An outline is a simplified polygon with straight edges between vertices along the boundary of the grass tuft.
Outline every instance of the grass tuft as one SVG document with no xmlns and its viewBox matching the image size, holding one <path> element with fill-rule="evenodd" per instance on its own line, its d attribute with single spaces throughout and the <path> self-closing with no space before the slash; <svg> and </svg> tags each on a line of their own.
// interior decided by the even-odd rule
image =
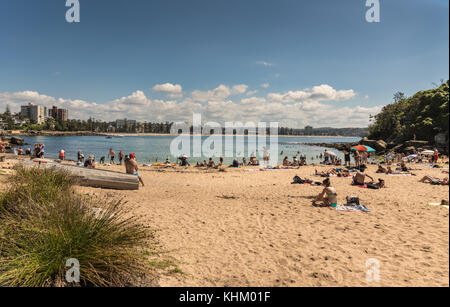
<svg viewBox="0 0 450 307">
<path fill-rule="evenodd" d="M 126 210 L 122 201 L 87 198 L 76 193 L 73 187 L 74 181 L 67 173 L 37 168 L 16 167 L 14 175 L 9 178 L 7 191 L 0 194 L 0 286 L 21 286 L 34 287 L 57 286 L 71 286 L 64 280 L 67 269 L 66 260 L 74 258 L 80 262 L 80 286 L 123 286 L 134 285 L 137 280 L 143 278 L 148 273 L 149 265 L 146 253 L 154 240 L 152 231 L 140 223 L 130 212 Z"/>
</svg>

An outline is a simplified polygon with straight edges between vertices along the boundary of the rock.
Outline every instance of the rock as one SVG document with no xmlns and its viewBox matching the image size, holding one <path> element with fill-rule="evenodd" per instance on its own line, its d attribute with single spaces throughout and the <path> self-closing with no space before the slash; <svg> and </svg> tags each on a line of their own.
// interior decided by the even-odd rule
<svg viewBox="0 0 450 307">
<path fill-rule="evenodd" d="M 413 146 L 414 147 L 423 147 L 429 145 L 429 143 L 430 142 L 426 141 L 411 140 L 409 141 L 404 142 L 404 145 L 407 147 Z"/>
<path fill-rule="evenodd" d="M 378 140 L 376 143 L 376 147 L 378 148 L 374 148 L 380 151 L 383 151 L 387 149 L 387 143 L 382 140 Z"/>
<path fill-rule="evenodd" d="M 361 145 L 365 145 L 369 146 L 373 148 L 378 152 L 382 152 L 386 150 L 387 146 L 387 143 L 382 140 L 377 140 L 379 141 L 374 140 L 370 140 L 366 138 L 364 138 L 360 143 Z"/>
<path fill-rule="evenodd" d="M 409 146 L 405 148 L 404 148 L 403 152 L 406 154 L 412 154 L 416 152 L 416 148 L 413 146 Z"/>
<path fill-rule="evenodd" d="M 401 144 L 394 146 L 391 150 L 391 151 L 396 152 L 400 152 L 403 147 L 403 144 Z"/>
<path fill-rule="evenodd" d="M 11 139 L 10 143 L 15 145 L 22 146 L 24 145 L 24 140 L 21 138 L 15 137 L 11 137 Z"/>
</svg>

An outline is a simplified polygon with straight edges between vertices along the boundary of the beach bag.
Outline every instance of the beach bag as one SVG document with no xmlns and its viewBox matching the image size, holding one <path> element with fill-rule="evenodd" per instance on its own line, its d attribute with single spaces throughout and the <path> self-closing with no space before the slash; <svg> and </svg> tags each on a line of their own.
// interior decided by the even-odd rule
<svg viewBox="0 0 450 307">
<path fill-rule="evenodd" d="M 347 205 L 354 206 L 359 206 L 360 204 L 359 197 L 355 196 L 348 196 L 346 197 L 347 203 Z"/>
<path fill-rule="evenodd" d="M 303 184 L 306 182 L 299 177 L 300 176 L 295 176 L 293 179 L 293 184 Z"/>
</svg>

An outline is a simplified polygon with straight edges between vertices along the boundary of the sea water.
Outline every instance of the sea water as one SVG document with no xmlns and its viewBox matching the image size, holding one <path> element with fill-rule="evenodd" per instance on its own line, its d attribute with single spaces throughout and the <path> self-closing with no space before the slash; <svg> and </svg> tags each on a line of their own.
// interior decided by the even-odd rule
<svg viewBox="0 0 450 307">
<path fill-rule="evenodd" d="M 107 138 L 104 136 L 48 136 L 24 137 L 25 143 L 24 149 L 29 148 L 33 149 L 33 144 L 45 144 L 45 156 L 49 158 L 58 158 L 59 152 L 62 148 L 66 153 L 66 159 L 71 160 L 76 160 L 79 149 L 85 156 L 94 155 L 97 161 L 104 156 L 108 162 L 107 156 L 110 148 L 116 152 L 116 156 L 121 149 L 125 154 L 135 153 L 139 162 L 143 163 L 164 162 L 167 158 L 174 163 L 177 157 L 172 156 L 170 152 L 170 145 L 176 136 L 164 135 L 153 135 L 151 136 L 133 135 L 129 136 Z M 306 156 L 308 163 L 315 162 L 319 162 L 318 157 L 327 148 L 305 145 L 308 143 L 338 143 L 357 142 L 361 138 L 349 137 L 280 137 L 278 139 L 278 162 L 281 163 L 284 157 L 288 156 L 291 161 L 293 156 Z M 240 153 L 235 152 L 238 145 L 234 144 L 234 157 L 224 157 L 225 164 L 231 164 L 234 158 L 243 155 L 249 158 L 250 152 Z M 209 160 L 207 156 L 189 158 L 191 164 L 198 161 Z M 233 140 L 242 142 L 246 151 L 247 151 L 249 139 L 245 137 Z M 332 148 L 327 149 L 335 153 L 343 159 L 343 154 Z M 267 148 L 270 148 L 269 138 L 267 138 Z M 225 136 L 222 143 L 225 145 Z M 202 137 L 203 142 L 207 137 Z M 225 155 L 225 147 L 222 154 Z M 217 163 L 218 157 L 214 158 Z M 238 158 L 240 162 L 243 158 Z"/>
</svg>

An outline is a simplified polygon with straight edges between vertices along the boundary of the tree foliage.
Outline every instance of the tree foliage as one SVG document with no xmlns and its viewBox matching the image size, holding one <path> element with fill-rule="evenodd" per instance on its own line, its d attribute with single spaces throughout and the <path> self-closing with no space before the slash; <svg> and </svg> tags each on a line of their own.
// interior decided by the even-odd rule
<svg viewBox="0 0 450 307">
<path fill-rule="evenodd" d="M 375 121 L 369 128 L 369 138 L 400 142 L 413 139 L 424 140 L 433 142 L 435 135 L 442 132 L 448 135 L 449 127 L 449 80 L 437 88 L 425 91 L 420 91 L 411 97 L 407 98 L 401 92 L 394 94 L 394 103 L 385 106 L 379 114 L 375 116 Z"/>
</svg>

